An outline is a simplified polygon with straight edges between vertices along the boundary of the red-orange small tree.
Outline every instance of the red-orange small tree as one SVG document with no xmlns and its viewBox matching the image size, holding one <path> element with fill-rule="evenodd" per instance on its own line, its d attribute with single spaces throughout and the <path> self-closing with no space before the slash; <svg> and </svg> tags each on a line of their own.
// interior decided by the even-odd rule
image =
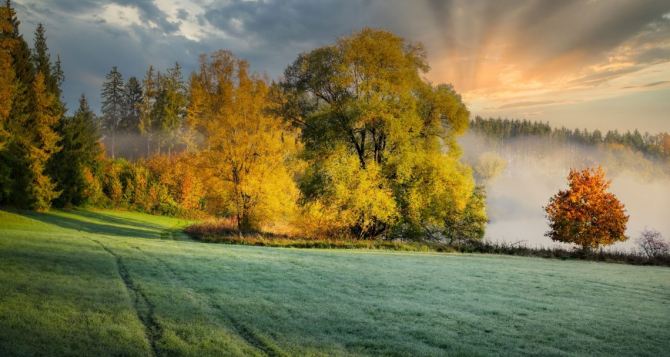
<svg viewBox="0 0 670 357">
<path fill-rule="evenodd" d="M 626 240 L 625 231 L 629 217 L 626 213 L 625 207 L 614 194 L 607 192 L 611 182 L 605 178 L 605 171 L 600 167 L 581 170 L 571 170 L 568 176 L 569 189 L 560 191 L 550 199 L 549 204 L 545 207 L 546 215 L 549 221 L 550 230 L 545 234 L 553 240 L 580 245 L 585 250 Z"/>
</svg>

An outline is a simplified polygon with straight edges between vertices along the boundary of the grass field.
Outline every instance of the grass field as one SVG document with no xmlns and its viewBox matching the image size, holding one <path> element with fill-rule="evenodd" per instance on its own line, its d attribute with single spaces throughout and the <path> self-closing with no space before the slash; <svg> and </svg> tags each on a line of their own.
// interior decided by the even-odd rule
<svg viewBox="0 0 670 357">
<path fill-rule="evenodd" d="M 306 250 L 196 243 L 178 232 L 186 221 L 126 212 L 100 211 L 53 212 L 46 214 L 0 211 L 0 356 L 47 355 L 51 356 L 220 355 L 479 355 L 502 354 L 566 355 L 668 355 L 670 348 L 670 268 L 499 256 L 414 253 L 356 250 Z"/>
</svg>

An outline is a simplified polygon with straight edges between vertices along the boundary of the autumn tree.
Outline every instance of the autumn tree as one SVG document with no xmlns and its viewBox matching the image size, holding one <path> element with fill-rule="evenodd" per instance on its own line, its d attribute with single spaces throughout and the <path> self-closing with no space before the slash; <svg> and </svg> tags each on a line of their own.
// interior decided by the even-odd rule
<svg viewBox="0 0 670 357">
<path fill-rule="evenodd" d="M 438 236 L 446 231 L 458 229 L 452 223 L 456 217 L 462 216 L 476 188 L 470 169 L 459 161 L 460 151 L 455 139 L 467 128 L 469 112 L 459 97 L 449 85 L 434 86 L 422 79 L 421 74 L 428 70 L 425 53 L 422 47 L 385 31 L 365 29 L 351 36 L 343 38 L 333 45 L 320 48 L 301 55 L 285 72 L 285 79 L 282 83 L 283 94 L 279 102 L 283 116 L 301 130 L 301 136 L 309 166 L 300 184 L 305 206 L 315 205 L 333 213 L 333 218 L 361 237 L 377 236 L 391 232 L 404 236 Z"/>
<path fill-rule="evenodd" d="M 29 148 L 29 156 L 30 160 L 29 169 L 31 180 L 28 191 L 31 208 L 39 210 L 45 210 L 49 208 L 52 202 L 60 193 L 52 179 L 45 172 L 47 163 L 51 156 L 62 149 L 58 144 L 60 138 L 58 134 L 54 129 L 60 119 L 60 106 L 54 94 L 49 92 L 45 81 L 45 77 L 42 72 L 38 72 L 35 78 L 34 89 L 36 106 L 36 110 L 33 123 L 33 139 Z"/>
<path fill-rule="evenodd" d="M 11 69 L 7 68 L 4 74 L 9 81 L 12 76 L 13 82 L 3 83 L 0 90 L 6 94 L 11 94 L 11 102 L 5 101 L 4 110 L 8 110 L 8 114 L 4 119 L 4 128 L 8 135 L 3 140 L 4 150 L 0 151 L 0 202 L 24 206 L 28 204 L 25 189 L 31 182 L 28 154 L 32 136 L 31 132 L 33 128 L 30 124 L 31 117 L 35 110 L 35 101 L 33 89 L 35 74 L 30 48 L 19 31 L 20 23 L 10 2 L 8 0 L 2 8 L 2 17 L 1 40 L 5 57 L 5 64 L 11 63 Z M 9 59 L 5 56 L 9 53 Z"/>
<path fill-rule="evenodd" d="M 199 163 L 209 179 L 210 209 L 221 215 L 234 217 L 240 232 L 261 228 L 290 214 L 297 196 L 297 190 L 286 162 L 295 150 L 296 138 L 279 117 L 270 114 L 268 97 L 269 87 L 265 80 L 257 75 L 249 73 L 248 62 L 236 58 L 228 51 L 218 51 L 208 57 L 202 56 L 200 71 L 191 77 L 191 104 L 188 109 L 188 129 L 199 133 L 204 139 Z"/>
<path fill-rule="evenodd" d="M 10 134 L 7 129 L 9 117 L 14 99 L 16 88 L 15 75 L 12 60 L 12 50 L 16 42 L 9 34 L 13 33 L 13 26 L 10 20 L 10 9 L 4 6 L 0 8 L 0 152 L 4 149 L 9 138 Z"/>
<path fill-rule="evenodd" d="M 625 230 L 629 217 L 626 213 L 624 206 L 613 193 L 608 192 L 611 182 L 606 179 L 604 170 L 599 167 L 580 170 L 571 170 L 568 176 L 569 189 L 560 191 L 551 198 L 545 209 L 550 228 L 546 235 L 554 241 L 577 244 L 585 251 L 604 245 L 608 245 L 626 240 Z"/>
</svg>

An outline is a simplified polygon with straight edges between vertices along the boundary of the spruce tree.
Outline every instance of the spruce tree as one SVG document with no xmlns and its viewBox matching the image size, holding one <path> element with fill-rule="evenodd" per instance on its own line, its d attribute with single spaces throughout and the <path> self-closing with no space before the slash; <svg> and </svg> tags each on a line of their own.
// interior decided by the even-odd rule
<svg viewBox="0 0 670 357">
<path fill-rule="evenodd" d="M 35 32 L 33 55 L 33 60 L 36 71 L 41 72 L 44 76 L 48 91 L 52 93 L 56 93 L 57 82 L 55 78 L 52 74 L 52 68 L 50 56 L 46 40 L 46 31 L 43 25 L 40 22 Z"/>
<path fill-rule="evenodd" d="M 84 204 L 88 199 L 88 183 L 85 176 L 87 172 L 95 172 L 98 164 L 97 159 L 101 154 L 101 148 L 99 143 L 100 137 L 95 116 L 88 104 L 86 97 L 82 94 L 79 103 L 79 107 L 73 116 L 62 121 L 60 130 L 63 134 L 62 139 L 62 150 L 56 154 L 57 162 L 68 163 L 55 168 L 55 176 L 58 188 L 62 193 L 55 203 L 59 207 L 74 206 Z"/>
<path fill-rule="evenodd" d="M 161 130 L 167 142 L 168 154 L 170 154 L 176 144 L 178 131 L 181 129 L 186 111 L 187 100 L 185 92 L 185 86 L 183 80 L 179 63 L 176 63 L 174 67 L 169 69 L 167 75 L 162 77 L 161 86 L 161 90 L 163 97 L 163 101 L 161 121 Z"/>
<path fill-rule="evenodd" d="M 116 136 L 124 111 L 125 93 L 124 82 L 121 74 L 115 65 L 107 75 L 102 90 L 102 122 L 104 130 L 111 136 L 111 157 L 115 157 Z"/>
<path fill-rule="evenodd" d="M 141 135 L 145 137 L 146 143 L 146 156 L 149 156 L 151 151 L 150 145 L 154 134 L 156 111 L 155 109 L 158 92 L 156 75 L 155 77 L 153 66 L 149 66 L 143 81 L 143 86 L 142 99 L 139 107 L 140 119 L 138 124 L 138 128 Z"/>
<path fill-rule="evenodd" d="M 139 81 L 136 77 L 130 77 L 126 83 L 125 86 L 124 114 L 119 125 L 119 130 L 130 133 L 139 133 L 140 117 L 140 107 L 142 100 L 142 87 Z"/>
</svg>

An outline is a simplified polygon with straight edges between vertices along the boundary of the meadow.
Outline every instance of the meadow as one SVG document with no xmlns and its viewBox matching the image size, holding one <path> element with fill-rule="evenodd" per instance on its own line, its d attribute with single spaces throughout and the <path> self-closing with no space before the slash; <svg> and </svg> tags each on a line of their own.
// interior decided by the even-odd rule
<svg viewBox="0 0 670 357">
<path fill-rule="evenodd" d="M 0 355 L 103 356 L 316 355 L 637 355 L 660 356 L 670 351 L 670 268 L 478 254 L 455 254 L 364 250 L 335 250 L 276 248 L 203 243 L 191 240 L 181 231 L 190 221 L 123 211 L 87 210 L 64 211 L 54 210 L 48 213 L 0 210 Z"/>
</svg>

